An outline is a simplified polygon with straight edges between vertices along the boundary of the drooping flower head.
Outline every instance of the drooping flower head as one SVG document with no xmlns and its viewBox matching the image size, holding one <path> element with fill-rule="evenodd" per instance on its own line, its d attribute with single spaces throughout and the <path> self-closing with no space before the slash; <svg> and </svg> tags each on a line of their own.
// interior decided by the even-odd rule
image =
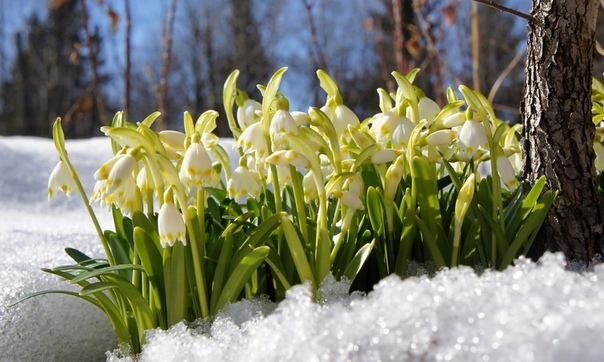
<svg viewBox="0 0 604 362">
<path fill-rule="evenodd" d="M 197 187 L 201 187 L 207 183 L 208 183 L 212 173 L 212 163 L 208 153 L 200 141 L 200 137 L 196 133 L 191 143 L 185 152 L 181 167 L 179 173 L 180 180 L 186 188 Z"/>
<path fill-rule="evenodd" d="M 48 199 L 51 200 L 58 191 L 62 191 L 69 197 L 71 193 L 76 186 L 75 182 L 71 175 L 67 166 L 63 161 L 59 161 L 51 173 L 48 183 Z"/>
</svg>

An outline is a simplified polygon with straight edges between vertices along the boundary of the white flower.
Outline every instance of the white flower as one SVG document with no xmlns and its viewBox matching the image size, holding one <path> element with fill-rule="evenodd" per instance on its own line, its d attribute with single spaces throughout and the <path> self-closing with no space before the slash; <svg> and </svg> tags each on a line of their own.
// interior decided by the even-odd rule
<svg viewBox="0 0 604 362">
<path fill-rule="evenodd" d="M 161 245 L 165 248 L 174 245 L 176 241 L 180 240 L 186 246 L 186 230 L 184 218 L 174 204 L 170 202 L 165 202 L 160 209 L 158 217 L 158 231 Z"/>
<path fill-rule="evenodd" d="M 235 199 L 242 197 L 246 197 L 250 195 L 257 199 L 259 198 L 259 193 L 260 179 L 258 173 L 254 171 L 250 171 L 247 167 L 238 166 L 233 172 L 227 184 L 227 191 L 230 198 Z"/>
<path fill-rule="evenodd" d="M 518 182 L 516 178 L 515 172 L 509 159 L 505 155 L 501 155 L 496 159 L 497 170 L 503 184 L 511 190 L 515 190 L 517 186 Z"/>
<path fill-rule="evenodd" d="M 386 112 L 375 115 L 371 123 L 370 131 L 375 138 L 377 142 L 382 142 L 380 143 L 386 144 L 390 138 L 393 130 L 397 125 L 400 118 L 398 114 L 396 109 L 391 109 Z"/>
<path fill-rule="evenodd" d="M 440 108 L 437 103 L 429 98 L 425 97 L 419 100 L 418 105 L 419 119 L 422 120 L 426 119 L 429 125 L 431 125 L 436 117 L 440 112 Z"/>
<path fill-rule="evenodd" d="M 400 117 L 395 127 L 392 132 L 391 139 L 392 146 L 395 148 L 405 148 L 408 144 L 412 133 L 416 126 L 416 124 L 406 117 Z"/>
<path fill-rule="evenodd" d="M 281 110 L 277 110 L 270 122 L 269 131 L 270 136 L 274 149 L 284 149 L 289 147 L 289 143 L 286 137 L 288 135 L 297 135 L 298 131 L 295 119 L 293 117 L 289 112 L 279 109 Z"/>
<path fill-rule="evenodd" d="M 160 132 L 159 131 L 159 136 L 160 140 L 166 149 L 169 150 L 180 153 L 184 152 L 184 147 L 186 136 L 184 133 L 176 131 L 170 130 L 165 130 Z"/>
<path fill-rule="evenodd" d="M 489 147 L 485 129 L 483 123 L 472 120 L 467 120 L 462 127 L 458 136 L 461 156 L 465 156 L 469 159 L 472 158 L 476 159 Z"/>
<path fill-rule="evenodd" d="M 260 118 L 259 113 L 261 113 L 262 107 L 261 103 L 255 100 L 251 99 L 246 99 L 241 107 L 238 108 L 237 113 L 237 119 L 240 129 L 244 130 L 251 125 L 257 122 L 259 122 Z"/>
<path fill-rule="evenodd" d="M 354 193 L 355 192 L 347 191 L 333 190 L 332 195 L 341 200 L 342 204 L 349 208 L 359 210 L 363 210 L 364 206 L 359 196 Z"/>
<path fill-rule="evenodd" d="M 466 120 L 466 116 L 465 112 L 456 112 L 444 118 L 442 123 L 445 128 L 451 128 L 462 125 Z"/>
<path fill-rule="evenodd" d="M 372 163 L 377 164 L 381 164 L 390 162 L 394 160 L 403 153 L 403 151 L 398 149 L 392 149 L 388 148 L 388 149 L 381 150 L 375 153 L 372 157 Z"/>
<path fill-rule="evenodd" d="M 125 180 L 132 177 L 132 173 L 136 164 L 136 160 L 133 156 L 129 154 L 125 154 L 117 160 L 111 168 L 107 178 L 107 193 L 111 193 L 121 187 Z"/>
<path fill-rule="evenodd" d="M 150 178 L 147 177 L 147 171 L 145 167 L 142 167 L 139 171 L 136 180 L 136 184 L 142 193 L 153 192 L 153 191 L 155 187 L 154 181 L 152 177 Z"/>
<path fill-rule="evenodd" d="M 431 145 L 439 146 L 443 145 L 447 145 L 453 141 L 457 136 L 457 131 L 448 129 L 443 129 L 429 134 L 426 138 L 426 142 Z"/>
<path fill-rule="evenodd" d="M 114 165 L 118 160 L 124 156 L 124 154 L 119 154 L 117 155 L 116 155 L 106 162 L 95 172 L 94 176 L 95 180 L 106 180 L 108 177 L 110 172 Z"/>
<path fill-rule="evenodd" d="M 310 117 L 308 113 L 299 111 L 292 111 L 290 113 L 294 119 L 296 123 L 296 125 L 300 126 L 307 125 L 310 123 Z"/>
<path fill-rule="evenodd" d="M 69 170 L 67 166 L 63 161 L 59 161 L 51 173 L 48 182 L 48 198 L 50 201 L 59 190 L 63 192 L 69 197 L 71 193 L 76 186 L 74 179 L 72 178 Z"/>
<path fill-rule="evenodd" d="M 181 181 L 185 187 L 190 188 L 193 186 L 200 187 L 204 185 L 210 178 L 212 171 L 212 162 L 206 150 L 201 143 L 193 142 L 187 149 L 185 153 L 179 173 Z"/>
<path fill-rule="evenodd" d="M 311 169 L 304 175 L 303 180 L 303 187 L 304 197 L 306 202 L 310 202 L 311 200 L 315 200 L 318 196 L 318 192 L 316 183 L 315 178 L 313 172 L 315 172 Z"/>
<path fill-rule="evenodd" d="M 263 126 L 261 122 L 257 122 L 246 128 L 242 133 L 235 143 L 234 148 L 241 148 L 245 154 L 256 153 L 256 155 L 259 159 L 263 159 L 268 152 L 268 146 L 267 144 Z"/>
<path fill-rule="evenodd" d="M 122 185 L 111 194 L 114 204 L 121 209 L 122 213 L 126 215 L 131 215 L 133 211 L 142 210 L 140 191 L 137 186 L 133 176 L 131 176 L 125 180 Z"/>
<path fill-rule="evenodd" d="M 337 135 L 342 136 L 347 129 L 349 125 L 353 127 L 360 125 L 360 121 L 354 112 L 347 107 L 343 105 L 338 105 L 335 109 L 332 119 L 333 124 Z"/>
<path fill-rule="evenodd" d="M 266 162 L 279 166 L 287 166 L 292 165 L 296 167 L 305 168 L 309 168 L 309 161 L 303 155 L 296 151 L 292 150 L 279 150 L 274 152 L 266 158 Z"/>
</svg>

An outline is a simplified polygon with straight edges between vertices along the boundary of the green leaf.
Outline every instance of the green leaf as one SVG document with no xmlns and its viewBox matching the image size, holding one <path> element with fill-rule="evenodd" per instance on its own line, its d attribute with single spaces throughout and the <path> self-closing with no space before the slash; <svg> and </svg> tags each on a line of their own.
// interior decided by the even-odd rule
<svg viewBox="0 0 604 362">
<path fill-rule="evenodd" d="M 483 218 L 488 225 L 488 232 L 491 232 L 496 241 L 497 249 L 497 255 L 504 255 L 507 251 L 509 247 L 508 240 L 498 221 L 494 219 L 490 212 L 485 209 L 482 205 L 478 205 L 478 208 L 482 214 Z M 497 262 L 496 260 L 492 260 L 493 264 Z"/>
<path fill-rule="evenodd" d="M 319 79 L 321 88 L 327 93 L 329 97 L 335 97 L 338 93 L 339 95 L 339 90 L 336 84 L 333 80 L 324 70 L 320 69 L 316 72 Z"/>
<path fill-rule="evenodd" d="M 156 306 L 159 307 L 165 304 L 165 291 L 163 265 L 162 256 L 155 243 L 146 231 L 146 230 L 138 226 L 134 228 L 134 239 L 135 249 L 138 254 L 141 264 L 144 268 L 144 270 L 157 298 L 160 298 Z"/>
<path fill-rule="evenodd" d="M 416 215 L 416 222 L 419 227 L 423 237 L 423 240 L 427 247 L 431 255 L 433 261 L 437 270 L 447 265 L 446 264 L 442 255 L 439 249 L 435 239 L 430 230 L 424 222 Z"/>
<path fill-rule="evenodd" d="M 229 274 L 233 273 L 233 268 L 240 263 L 243 258 L 252 250 L 267 242 L 270 235 L 277 229 L 281 222 L 282 214 L 274 214 L 267 218 L 261 223 L 256 228 L 251 235 L 248 236 L 236 252 L 232 259 Z"/>
<path fill-rule="evenodd" d="M 436 176 L 434 167 L 431 167 L 425 157 L 415 156 L 412 162 L 412 169 L 413 185 L 416 189 L 417 201 L 419 206 L 421 218 L 426 224 L 430 230 L 436 230 L 436 224 L 442 224 L 439 199 L 438 198 L 438 193 Z"/>
<path fill-rule="evenodd" d="M 304 249 L 303 244 L 299 237 L 298 233 L 294 227 L 293 223 L 284 215 L 281 219 L 282 230 L 289 248 L 291 252 L 294 263 L 299 276 L 302 283 L 310 281 L 313 287 L 313 290 L 316 290 L 317 286 L 315 279 Z"/>
<path fill-rule="evenodd" d="M 70 281 L 73 283 L 77 283 L 81 281 L 109 274 L 114 274 L 113 272 L 117 271 L 126 270 L 133 271 L 131 270 L 146 271 L 141 265 L 129 264 L 122 264 L 118 265 L 110 266 L 100 269 L 96 269 L 86 272 L 81 273 Z"/>
<path fill-rule="evenodd" d="M 236 97 L 236 87 L 237 79 L 239 75 L 239 70 L 234 70 L 227 78 L 224 85 L 223 92 L 223 103 L 229 127 L 230 127 L 236 140 L 241 134 L 241 130 L 237 126 L 233 112 L 233 107 Z"/>
<path fill-rule="evenodd" d="M 344 277 L 351 281 L 355 279 L 357 275 L 362 268 L 365 262 L 368 258 L 372 251 L 375 244 L 375 239 L 370 243 L 366 244 L 362 246 L 353 258 L 346 269 L 344 273 Z"/>
<path fill-rule="evenodd" d="M 227 281 L 216 303 L 215 309 L 211 312 L 214 314 L 223 308 L 226 304 L 235 300 L 235 299 L 240 293 L 252 274 L 269 255 L 270 249 L 268 246 L 261 246 L 254 249 L 250 252 L 239 262 Z"/>
<path fill-rule="evenodd" d="M 89 256 L 83 253 L 76 249 L 68 247 L 64 249 L 67 255 L 71 257 L 75 262 L 80 263 L 86 262 L 92 260 Z"/>
<path fill-rule="evenodd" d="M 525 252 L 527 251 L 535 236 L 542 224 L 557 194 L 554 194 L 550 191 L 546 191 L 531 211 L 527 218 L 523 223 L 503 258 L 499 267 L 500 271 L 512 263 L 513 259 L 518 256 L 520 249 L 525 245 Z"/>
<path fill-rule="evenodd" d="M 367 188 L 367 192 L 365 200 L 367 214 L 369 217 L 370 222 L 374 231 L 374 235 L 378 237 L 384 235 L 385 231 L 384 204 L 384 199 L 383 194 L 380 190 L 373 187 Z"/>
<path fill-rule="evenodd" d="M 218 299 L 222 292 L 224 286 L 229 277 L 228 272 L 230 268 L 230 261 L 233 255 L 233 247 L 234 243 L 233 234 L 227 230 L 223 233 L 224 237 L 220 239 L 223 240 L 220 250 L 220 254 L 214 275 L 212 287 L 212 293 L 210 303 L 210 310 L 215 310 Z"/>
<path fill-rule="evenodd" d="M 283 75 L 287 69 L 287 67 L 282 67 L 272 76 L 264 92 L 262 104 L 262 122 L 266 125 L 266 129 L 268 129 L 269 119 L 269 115 L 272 104 L 275 98 L 281 82 Z"/>
</svg>

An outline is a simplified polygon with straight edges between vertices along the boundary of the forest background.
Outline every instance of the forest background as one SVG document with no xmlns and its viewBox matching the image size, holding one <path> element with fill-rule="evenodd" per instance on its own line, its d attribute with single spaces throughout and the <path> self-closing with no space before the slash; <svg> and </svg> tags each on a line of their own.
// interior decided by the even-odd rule
<svg viewBox="0 0 604 362">
<path fill-rule="evenodd" d="M 209 0 L 26 0 L 19 2 L 0 0 L 0 135 L 26 135 L 50 137 L 53 120 L 61 116 L 67 137 L 80 138 L 100 135 L 99 127 L 110 123 L 115 111 L 124 110 L 130 120 L 136 122 L 157 109 L 164 114 L 157 127 L 180 129 L 183 111 L 190 111 L 195 117 L 210 108 L 222 112 L 222 86 L 232 69 L 241 70 L 238 85 L 256 99 L 262 98 L 255 85 L 267 82 L 271 74 L 282 65 L 290 67 L 281 88 L 291 102 L 292 110 L 306 110 L 309 105 L 322 105 L 325 99 L 315 75 L 317 69 L 325 69 L 340 86 L 345 103 L 362 118 L 379 112 L 377 87 L 393 91 L 395 84 L 390 72 L 394 70 L 405 73 L 416 67 L 422 70 L 415 83 L 431 98 L 443 106 L 446 87 L 465 84 L 487 95 L 500 117 L 513 123 L 520 122 L 519 106 L 523 92 L 526 45 L 526 20 L 470 0 L 234 0 L 227 1 Z M 531 10 L 529 1 L 510 0 L 497 3 L 527 13 Z M 596 57 L 593 75 L 601 79 L 604 68 L 604 59 Z M 230 135 L 226 122 L 219 122 L 218 136 Z M 598 20 L 597 39 L 604 39 L 604 22 Z"/>
</svg>

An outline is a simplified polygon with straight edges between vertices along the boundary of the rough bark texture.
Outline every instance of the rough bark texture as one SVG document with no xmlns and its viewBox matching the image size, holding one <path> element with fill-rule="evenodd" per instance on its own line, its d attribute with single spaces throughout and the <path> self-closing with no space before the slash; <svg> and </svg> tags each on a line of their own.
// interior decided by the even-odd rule
<svg viewBox="0 0 604 362">
<path fill-rule="evenodd" d="M 521 107 L 524 129 L 523 151 L 525 156 L 524 176 L 531 185 L 542 175 L 546 175 L 549 189 L 559 190 L 559 195 L 534 244 L 530 256 L 536 259 L 546 251 L 563 251 L 570 261 L 588 261 L 602 252 L 602 215 L 599 206 L 594 163 L 595 154 L 592 145 L 595 129 L 591 119 L 591 83 L 594 48 L 595 20 L 600 0 L 534 0 L 531 15 L 536 19 L 528 24 L 528 43 L 524 100 Z"/>
</svg>

